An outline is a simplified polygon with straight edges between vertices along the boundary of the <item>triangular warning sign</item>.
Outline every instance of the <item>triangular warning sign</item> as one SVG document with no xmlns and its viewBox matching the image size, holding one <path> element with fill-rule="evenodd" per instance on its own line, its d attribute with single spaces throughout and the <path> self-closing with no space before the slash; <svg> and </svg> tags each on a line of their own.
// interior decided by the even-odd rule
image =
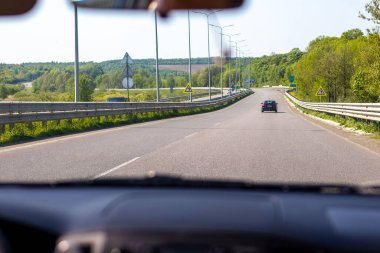
<svg viewBox="0 0 380 253">
<path fill-rule="evenodd" d="M 321 87 L 320 87 L 316 94 L 316 96 L 326 96 L 326 94 L 323 88 Z"/>
<path fill-rule="evenodd" d="M 190 83 L 188 83 L 183 91 L 183 93 L 193 93 L 193 91 Z"/>
</svg>

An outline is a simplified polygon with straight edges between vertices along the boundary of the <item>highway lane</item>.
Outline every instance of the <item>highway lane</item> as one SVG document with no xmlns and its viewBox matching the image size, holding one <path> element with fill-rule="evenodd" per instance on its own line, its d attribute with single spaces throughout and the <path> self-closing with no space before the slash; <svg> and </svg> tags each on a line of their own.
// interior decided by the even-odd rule
<svg viewBox="0 0 380 253">
<path fill-rule="evenodd" d="M 200 178 L 234 179 L 267 182 L 344 183 L 353 183 L 380 180 L 380 156 L 356 145 L 310 122 L 291 110 L 281 93 L 271 89 L 258 89 L 255 94 L 223 110 L 205 114 L 165 120 L 63 137 L 21 145 L 17 145 L 0 149 L 0 181 L 41 181 L 138 176 L 146 175 L 150 171 Z M 266 99 L 276 99 L 279 103 L 279 113 L 260 113 L 260 102 Z"/>
</svg>

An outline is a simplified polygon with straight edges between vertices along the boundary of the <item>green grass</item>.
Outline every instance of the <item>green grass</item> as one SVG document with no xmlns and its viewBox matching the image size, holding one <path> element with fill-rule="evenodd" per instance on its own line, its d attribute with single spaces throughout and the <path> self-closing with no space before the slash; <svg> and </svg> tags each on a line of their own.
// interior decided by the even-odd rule
<svg viewBox="0 0 380 253">
<path fill-rule="evenodd" d="M 128 96 L 128 91 L 126 90 L 107 90 L 109 91 L 96 90 L 92 95 L 92 97 L 93 101 L 98 102 L 103 102 L 107 100 L 107 98 L 112 97 L 126 97 Z M 156 98 L 156 91 L 154 90 L 149 90 L 145 91 L 135 90 L 131 89 L 129 92 L 130 92 L 131 102 L 140 102 L 157 99 Z M 173 93 L 170 93 L 170 90 L 166 89 L 161 89 L 160 92 L 160 97 L 163 98 L 182 96 L 185 95 L 182 90 L 173 90 Z M 194 94 L 202 92 L 206 92 L 208 90 L 195 90 L 194 88 Z"/>
<path fill-rule="evenodd" d="M 380 139 L 380 133 L 378 123 L 373 121 L 364 120 L 338 115 L 334 115 L 322 112 L 315 111 L 308 109 L 303 108 L 297 105 L 292 101 L 289 99 L 287 99 L 291 102 L 296 106 L 296 108 L 300 109 L 303 113 L 321 118 L 339 123 L 342 126 L 353 129 L 358 130 L 365 131 L 363 132 L 374 134 L 374 136 L 379 136 Z"/>
<path fill-rule="evenodd" d="M 235 98 L 235 99 L 217 106 L 213 106 L 202 108 L 182 110 L 177 110 L 157 112 L 138 113 L 109 116 L 92 117 L 68 120 L 52 121 L 47 121 L 45 125 L 41 122 L 25 123 L 16 123 L 11 130 L 9 125 L 6 125 L 2 134 L 0 134 L 0 145 L 15 143 L 22 141 L 32 140 L 54 136 L 81 132 L 98 129 L 113 127 L 162 119 L 204 113 L 224 108 L 236 102 L 241 99 Z"/>
</svg>

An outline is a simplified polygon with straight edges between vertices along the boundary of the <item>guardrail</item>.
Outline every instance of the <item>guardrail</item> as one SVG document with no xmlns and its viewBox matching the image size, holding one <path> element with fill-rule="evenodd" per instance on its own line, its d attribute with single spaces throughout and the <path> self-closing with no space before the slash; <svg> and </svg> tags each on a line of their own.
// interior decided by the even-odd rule
<svg viewBox="0 0 380 253">
<path fill-rule="evenodd" d="M 372 121 L 380 122 L 380 103 L 316 103 L 304 102 L 299 100 L 291 95 L 286 91 L 286 96 L 296 104 L 301 107 L 306 109 L 338 115 L 346 116 L 359 119 L 371 120 Z"/>
<path fill-rule="evenodd" d="M 243 92 L 226 97 L 222 99 L 209 101 L 172 103 L 166 102 L 155 103 L 151 102 L 132 103 L 104 102 L 100 103 L 92 102 L 66 103 L 68 102 L 0 102 L 0 126 L 2 129 L 4 125 L 8 124 L 11 126 L 16 123 L 44 122 L 52 120 L 58 120 L 80 118 L 106 116 L 119 115 L 135 113 L 166 111 L 188 109 L 193 109 L 212 106 L 218 106 L 235 99 L 243 97 L 251 93 L 251 91 L 243 91 Z"/>
</svg>

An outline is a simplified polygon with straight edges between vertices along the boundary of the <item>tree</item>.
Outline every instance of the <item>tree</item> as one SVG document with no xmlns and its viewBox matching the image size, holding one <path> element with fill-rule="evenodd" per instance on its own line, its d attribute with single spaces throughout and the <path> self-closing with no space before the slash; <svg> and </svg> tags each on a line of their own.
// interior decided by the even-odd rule
<svg viewBox="0 0 380 253">
<path fill-rule="evenodd" d="M 0 98 L 4 99 L 5 98 L 8 96 L 8 90 L 4 84 L 0 85 Z"/>
<path fill-rule="evenodd" d="M 380 0 L 371 0 L 371 2 L 367 4 L 366 4 L 365 8 L 366 12 L 371 16 L 367 16 L 360 12 L 359 15 L 359 17 L 367 20 L 373 22 L 376 26 L 373 30 L 373 32 L 378 33 L 379 33 L 380 29 Z"/>
<path fill-rule="evenodd" d="M 354 40 L 364 36 L 364 33 L 359 29 L 352 29 L 350 30 L 349 30 L 343 33 L 341 37 L 347 40 Z"/>
<path fill-rule="evenodd" d="M 80 98 L 80 101 L 91 101 L 91 96 L 93 92 L 94 91 L 90 88 L 94 86 L 93 81 L 88 75 L 81 75 L 79 79 Z"/>
</svg>

